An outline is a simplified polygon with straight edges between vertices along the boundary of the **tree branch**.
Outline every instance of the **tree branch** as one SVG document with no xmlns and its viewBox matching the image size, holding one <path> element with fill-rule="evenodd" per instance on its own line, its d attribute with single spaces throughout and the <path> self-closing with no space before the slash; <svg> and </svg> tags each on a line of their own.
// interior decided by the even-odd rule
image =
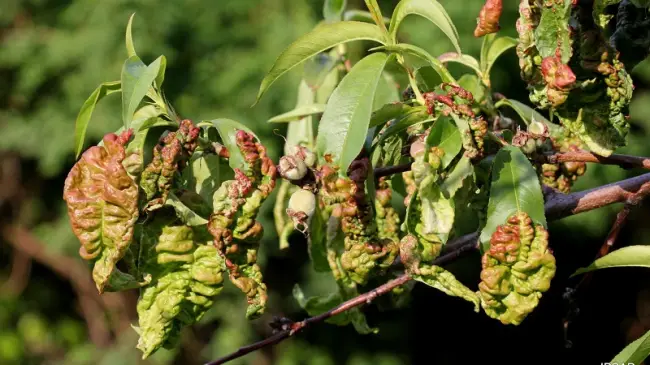
<svg viewBox="0 0 650 365">
<path fill-rule="evenodd" d="M 623 168 L 639 168 L 650 169 L 650 158 L 633 156 L 627 155 L 613 154 L 608 157 L 600 156 L 587 151 L 574 151 L 570 152 L 560 153 L 542 156 L 542 161 L 553 164 L 564 162 L 588 162 L 612 165 L 617 165 Z"/>
<path fill-rule="evenodd" d="M 394 174 L 408 171 L 412 168 L 410 163 L 406 163 L 406 164 L 391 166 L 383 167 L 379 167 L 374 169 L 374 174 L 375 178 L 377 178 L 385 176 L 389 176 Z"/>
<path fill-rule="evenodd" d="M 608 165 L 616 165 L 624 169 L 637 168 L 650 169 L 650 158 L 633 156 L 629 155 L 613 154 L 608 157 L 597 155 L 587 151 L 570 151 L 572 152 L 559 153 L 537 156 L 536 160 L 540 162 L 554 164 L 565 162 L 586 162 L 603 164 Z M 387 176 L 398 173 L 409 171 L 411 167 L 411 163 L 399 165 L 374 168 L 374 175 L 377 177 Z M 494 136 L 492 137 L 498 139 L 498 137 Z"/>
<path fill-rule="evenodd" d="M 585 191 L 566 195 L 557 193 L 550 195 L 545 205 L 546 216 L 549 221 L 556 220 L 572 215 L 603 207 L 614 203 L 627 201 L 636 197 L 650 193 L 650 173 Z M 404 284 L 410 280 L 409 275 L 405 273 L 400 276 L 368 292 L 351 299 L 324 313 L 292 324 L 287 328 L 262 341 L 240 348 L 236 352 L 207 364 L 212 365 L 224 364 L 229 361 L 270 345 L 274 345 L 295 334 L 311 324 L 322 321 L 348 310 L 371 302 L 378 296 L 388 293 L 393 289 Z M 443 265 L 452 261 L 466 253 L 471 252 L 479 248 L 478 233 L 473 233 L 451 240 L 445 247 L 445 254 L 433 261 L 433 265 Z"/>
</svg>

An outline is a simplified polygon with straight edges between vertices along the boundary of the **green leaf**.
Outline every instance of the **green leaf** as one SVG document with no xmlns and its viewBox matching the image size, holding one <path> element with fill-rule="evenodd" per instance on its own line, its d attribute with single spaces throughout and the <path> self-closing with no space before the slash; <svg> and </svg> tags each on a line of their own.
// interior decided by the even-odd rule
<svg viewBox="0 0 650 365">
<path fill-rule="evenodd" d="M 437 0 L 401 0 L 395 8 L 391 20 L 389 31 L 392 40 L 396 43 L 397 32 L 400 25 L 404 18 L 412 14 L 418 15 L 427 19 L 436 25 L 451 41 L 457 53 L 462 53 L 459 44 L 459 38 L 457 30 L 443 6 Z"/>
<path fill-rule="evenodd" d="M 462 75 L 458 80 L 458 85 L 468 91 L 472 93 L 475 102 L 480 105 L 485 99 L 486 87 L 477 75 L 467 73 Z"/>
<path fill-rule="evenodd" d="M 75 142 L 74 146 L 76 159 L 78 158 L 82 151 L 88 125 L 95 107 L 98 102 L 104 97 L 110 94 L 121 91 L 121 81 L 114 81 L 112 82 L 106 82 L 97 87 L 84 103 L 79 112 L 75 122 Z"/>
<path fill-rule="evenodd" d="M 374 23 L 374 20 L 370 12 L 361 10 L 347 10 L 343 15 L 343 21 L 356 21 L 370 23 Z M 384 24 L 390 24 L 390 18 L 383 17 Z"/>
<path fill-rule="evenodd" d="M 308 253 L 315 271 L 320 272 L 327 272 L 331 271 L 327 257 L 327 252 L 328 238 L 328 227 L 330 222 L 324 220 L 321 209 L 317 206 L 309 226 L 310 232 L 308 239 Z M 330 220 L 336 220 L 336 218 L 330 218 Z M 332 225 L 337 221 L 331 221 Z"/>
<path fill-rule="evenodd" d="M 415 107 L 408 110 L 406 114 L 402 116 L 400 120 L 394 123 L 384 131 L 379 139 L 375 144 L 375 146 L 382 144 L 385 140 L 405 130 L 409 127 L 418 124 L 426 123 L 432 121 L 433 119 L 427 112 L 425 107 L 421 106 L 422 107 Z"/>
<path fill-rule="evenodd" d="M 155 79 L 155 87 L 158 92 L 161 88 L 165 78 L 165 73 L 167 64 L 166 57 L 164 56 L 160 56 L 161 63 L 160 66 L 158 73 Z"/>
<path fill-rule="evenodd" d="M 440 185 L 440 189 L 442 193 L 445 198 L 450 199 L 455 196 L 455 194 L 463 185 L 465 179 L 474 176 L 474 169 L 469 158 L 463 156 L 454 167 L 452 171 L 448 175 L 442 182 Z"/>
<path fill-rule="evenodd" d="M 650 330 L 643 335 L 639 338 L 631 343 L 623 349 L 620 353 L 616 355 L 614 359 L 609 362 L 612 364 L 641 364 L 650 354 Z"/>
<path fill-rule="evenodd" d="M 141 60 L 136 56 L 131 56 L 125 63 L 122 72 L 122 115 L 125 128 L 129 126 L 133 115 L 152 85 L 159 73 L 162 61 L 162 56 L 157 59 L 148 66 L 145 67 Z"/>
<path fill-rule="evenodd" d="M 454 201 L 445 197 L 442 193 L 440 188 L 436 182 L 437 176 L 431 175 L 425 178 L 421 183 L 419 190 L 419 196 L 421 203 L 421 222 L 423 226 L 423 233 L 428 234 L 433 234 L 440 238 L 443 244 L 446 242 L 453 227 L 455 210 L 454 207 Z"/>
<path fill-rule="evenodd" d="M 615 14 L 610 14 L 605 10 L 609 6 L 619 4 L 622 0 L 595 0 L 593 3 L 593 13 L 592 11 L 593 18 L 596 23 L 601 29 L 606 30 L 609 23 L 615 16 Z"/>
<path fill-rule="evenodd" d="M 439 59 L 432 56 L 422 48 L 409 44 L 401 43 L 403 44 L 396 44 L 378 47 L 377 47 L 372 50 L 385 50 L 390 52 L 394 52 L 402 54 L 412 54 L 421 58 L 428 62 L 431 66 L 440 76 L 443 82 L 456 83 L 456 81 Z"/>
<path fill-rule="evenodd" d="M 445 63 L 449 62 L 458 63 L 466 66 L 472 69 L 480 77 L 482 77 L 481 67 L 480 69 L 479 63 L 475 58 L 469 55 L 464 54 L 460 54 L 453 52 L 449 52 L 441 55 L 437 58 L 442 62 Z"/>
<path fill-rule="evenodd" d="M 211 154 L 204 154 L 195 153 L 190 159 L 187 166 L 182 171 L 182 177 L 185 182 L 184 185 L 188 190 L 193 191 L 202 197 L 206 201 L 209 206 L 213 201 L 213 194 L 224 181 L 235 179 L 233 170 L 229 168 L 227 162 L 221 157 Z"/>
<path fill-rule="evenodd" d="M 484 37 L 481 50 L 480 61 L 480 68 L 486 85 L 490 85 L 490 75 L 491 69 L 498 57 L 508 50 L 515 47 L 517 44 L 517 39 L 509 37 L 497 37 L 497 33 L 492 33 L 485 36 Z"/>
<path fill-rule="evenodd" d="M 462 149 L 462 141 L 459 130 L 451 121 L 447 116 L 443 118 L 440 118 L 434 123 L 426 140 L 427 148 L 434 147 L 438 147 L 444 151 L 444 154 L 441 158 L 441 166 L 444 170 L 450 164 Z"/>
<path fill-rule="evenodd" d="M 590 265 L 587 267 L 578 269 L 571 277 L 595 270 L 616 267 L 645 267 L 650 268 L 650 246 L 636 245 L 621 248 L 610 253 L 596 260 Z"/>
<path fill-rule="evenodd" d="M 261 83 L 258 93 L 256 103 L 270 86 L 274 82 L 280 77 L 288 71 L 313 56 L 323 51 L 339 44 L 357 40 L 369 40 L 384 44 L 386 43 L 385 35 L 382 32 L 376 25 L 359 22 L 347 21 L 319 25 L 309 33 L 301 37 L 286 48 L 280 55 Z"/>
<path fill-rule="evenodd" d="M 507 106 L 513 109 L 527 126 L 533 120 L 544 123 L 548 127 L 550 132 L 554 132 L 560 128 L 557 124 L 552 123 L 545 117 L 534 109 L 527 105 L 516 100 L 512 99 L 502 99 L 495 104 L 496 107 L 499 108 L 503 106 Z"/>
<path fill-rule="evenodd" d="M 572 49 L 569 22 L 573 0 L 563 0 L 564 5 L 554 5 L 550 7 L 542 6 L 542 13 L 538 27 L 535 30 L 535 43 L 542 58 L 553 57 L 559 52 L 562 63 L 567 64 L 572 54 Z"/>
<path fill-rule="evenodd" d="M 324 52 L 318 54 L 310 58 L 304 63 L 303 70 L 303 78 L 311 88 L 315 90 L 319 88 L 326 78 L 331 72 L 340 62 L 337 50 L 334 49 L 328 53 Z"/>
<path fill-rule="evenodd" d="M 302 308 L 311 316 L 315 316 L 323 313 L 337 306 L 343 302 L 340 293 L 337 292 L 331 293 L 325 296 L 315 296 L 307 298 L 298 284 L 297 283 L 294 287 L 292 292 L 293 296 Z M 326 322 L 340 326 L 344 326 L 350 323 L 350 320 L 345 312 L 327 319 Z"/>
<path fill-rule="evenodd" d="M 481 233 L 480 238 L 484 251 L 489 245 L 489 241 L 497 226 L 504 224 L 511 215 L 520 212 L 526 212 L 535 223 L 547 227 L 544 211 L 544 202 L 541 187 L 535 170 L 524 154 L 517 147 L 507 146 L 501 149 L 495 157 L 492 169 L 492 174 L 486 224 Z"/>
<path fill-rule="evenodd" d="M 182 202 L 173 192 L 169 192 L 168 197 L 164 205 L 167 206 L 173 207 L 178 217 L 185 225 L 190 226 L 198 226 L 207 224 L 208 220 L 202 217 Z"/>
<path fill-rule="evenodd" d="M 401 99 L 397 84 L 393 76 L 388 73 L 384 72 L 382 76 L 379 81 L 379 84 L 377 88 L 375 97 L 373 103 L 373 111 L 377 110 L 381 108 L 385 105 L 396 103 L 400 101 Z"/>
<path fill-rule="evenodd" d="M 386 33 L 388 33 L 388 31 L 383 20 L 383 16 L 380 9 L 379 5 L 376 0 L 365 0 L 365 3 L 376 25 L 377 25 Z"/>
<path fill-rule="evenodd" d="M 243 169 L 246 163 L 242 154 L 236 142 L 236 134 L 238 130 L 243 130 L 255 136 L 259 141 L 259 139 L 253 132 L 253 131 L 244 125 L 236 121 L 225 118 L 220 118 L 209 121 L 205 121 L 200 124 L 207 123 L 216 128 L 222 140 L 223 144 L 227 149 L 229 153 L 229 166 L 233 169 L 237 168 L 239 169 Z"/>
<path fill-rule="evenodd" d="M 290 123 L 287 129 L 286 140 L 284 148 L 284 154 L 289 155 L 293 154 L 292 148 L 296 146 L 305 146 L 311 149 L 313 148 L 314 140 L 312 117 L 307 115 L 295 122 Z M 296 106 L 296 110 L 306 107 L 312 107 L 315 95 L 311 88 L 308 85 L 304 79 L 299 86 Z"/>
<path fill-rule="evenodd" d="M 333 22 L 340 21 L 342 17 L 343 12 L 346 8 L 347 2 L 346 0 L 325 0 L 323 8 L 323 16 L 325 20 L 329 22 Z"/>
<path fill-rule="evenodd" d="M 338 165 L 342 174 L 347 174 L 347 169 L 349 165 L 360 152 L 364 143 L 367 132 L 372 111 L 373 102 L 378 84 L 385 66 L 390 57 L 384 53 L 374 53 L 360 60 L 342 80 L 330 98 L 319 125 L 317 145 L 317 149 L 321 158 L 326 154 L 331 154 L 335 165 Z"/>
<path fill-rule="evenodd" d="M 326 105 L 324 104 L 312 104 L 306 105 L 298 106 L 294 109 L 290 111 L 276 116 L 268 120 L 268 122 L 272 123 L 289 122 L 296 121 L 306 117 L 314 115 L 323 113 L 325 109 Z"/>
<path fill-rule="evenodd" d="M 376 110 L 372 113 L 369 125 L 369 128 L 382 125 L 389 121 L 397 118 L 402 117 L 409 113 L 412 107 L 406 104 L 400 103 L 396 103 L 392 104 L 387 104 Z"/>
<path fill-rule="evenodd" d="M 132 24 L 135 14 L 134 12 L 130 17 L 127 24 L 126 33 L 126 41 L 127 57 L 131 58 L 129 57 L 137 56 L 137 54 L 135 50 L 134 43 L 132 37 Z"/>
</svg>

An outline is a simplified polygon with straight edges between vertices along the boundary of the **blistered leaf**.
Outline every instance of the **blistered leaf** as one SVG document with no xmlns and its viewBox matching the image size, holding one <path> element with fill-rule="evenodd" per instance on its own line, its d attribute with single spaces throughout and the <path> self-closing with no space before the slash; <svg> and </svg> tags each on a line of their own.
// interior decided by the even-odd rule
<svg viewBox="0 0 650 365">
<path fill-rule="evenodd" d="M 496 33 L 500 28 L 499 20 L 502 12 L 502 0 L 486 0 L 479 14 L 477 21 L 477 25 L 474 31 L 474 37 L 481 37 L 490 34 Z"/>
<path fill-rule="evenodd" d="M 459 130 L 446 116 L 435 121 L 426 140 L 426 145 L 429 147 L 439 147 L 444 153 L 441 158 L 441 167 L 444 169 L 451 163 L 461 150 L 462 146 L 462 141 Z"/>
<path fill-rule="evenodd" d="M 225 270 L 224 260 L 217 254 L 217 249 L 209 244 L 209 236 L 190 227 L 162 225 L 159 221 L 154 221 L 147 226 L 142 244 L 144 253 L 142 258 L 144 262 L 143 271 L 151 275 L 154 279 L 142 292 L 137 305 L 139 321 L 138 332 L 140 336 L 137 346 L 143 353 L 145 359 L 161 347 L 170 348 L 174 347 L 178 341 L 182 329 L 197 322 L 213 304 L 214 297 L 222 290 L 222 274 Z"/>
<path fill-rule="evenodd" d="M 482 306 L 488 316 L 499 320 L 505 324 L 519 325 L 524 319 L 538 304 L 543 292 L 548 290 L 556 269 L 555 259 L 548 247 L 548 231 L 540 224 L 535 224 L 524 210 L 513 214 L 506 219 L 504 224 L 498 226 L 490 238 L 489 248 L 485 250 L 482 260 L 481 282 L 479 286 L 479 294 Z"/>
<path fill-rule="evenodd" d="M 143 171 L 145 166 L 152 159 L 152 150 L 157 143 L 162 133 L 167 129 L 175 129 L 178 125 L 175 123 L 168 121 L 157 116 L 154 116 L 149 118 L 141 120 L 134 120 L 131 126 L 134 131 L 134 137 L 126 146 L 126 157 L 123 164 L 130 176 L 137 182 L 139 182 L 140 176 Z"/>
<path fill-rule="evenodd" d="M 325 0 L 323 7 L 323 16 L 325 20 L 329 22 L 333 22 L 340 21 L 347 4 L 347 0 Z"/>
<path fill-rule="evenodd" d="M 235 168 L 235 179 L 225 181 L 213 195 L 213 210 L 208 225 L 208 230 L 213 238 L 213 243 L 226 262 L 231 282 L 247 295 L 248 306 L 246 314 L 247 318 L 256 318 L 264 312 L 267 299 L 266 286 L 263 281 L 261 269 L 257 263 L 257 251 L 263 232 L 263 227 L 256 219 L 262 204 L 274 188 L 277 171 L 275 166 L 267 154 L 266 149 L 253 135 L 239 129 L 235 135 L 235 145 L 244 159 L 243 169 Z"/>
<path fill-rule="evenodd" d="M 421 58 L 429 63 L 434 70 L 439 74 L 443 82 L 452 83 L 456 83 L 456 81 L 439 59 L 431 55 L 425 50 L 419 47 L 409 44 L 404 43 L 402 44 L 393 44 L 374 48 L 377 50 L 385 50 L 390 52 L 394 52 L 402 54 L 411 54 Z"/>
<path fill-rule="evenodd" d="M 459 45 L 458 34 L 457 30 L 443 6 L 437 0 L 403 0 L 398 3 L 394 10 L 389 28 L 391 37 L 394 42 L 396 42 L 397 32 L 401 23 L 405 17 L 412 14 L 421 16 L 429 20 L 442 30 L 445 35 L 450 39 L 457 53 L 462 53 Z"/>
<path fill-rule="evenodd" d="M 506 221 L 512 214 L 526 212 L 534 223 L 546 227 L 543 195 L 536 172 L 530 162 L 522 152 L 516 147 L 508 146 L 502 148 L 497 154 L 494 160 L 491 174 L 492 174 L 486 224 L 481 233 L 482 251 L 488 250 L 490 239 L 499 225 Z"/>
<path fill-rule="evenodd" d="M 430 260 L 429 246 L 425 240 L 419 239 L 413 235 L 406 235 L 400 242 L 400 257 L 410 277 L 415 280 L 437 289 L 448 295 L 462 298 L 474 304 L 475 311 L 478 312 L 480 307 L 480 301 L 477 294 L 458 281 L 453 274 L 438 266 L 428 264 L 426 261 Z"/>
<path fill-rule="evenodd" d="M 370 119 L 375 92 L 384 68 L 389 58 L 385 53 L 374 53 L 360 60 L 343 79 L 330 98 L 320 123 L 318 132 L 317 149 L 321 158 L 326 155 L 330 155 L 334 164 L 338 165 L 341 173 L 346 174 L 348 166 L 359 153 L 364 143 Z"/>
<path fill-rule="evenodd" d="M 619 267 L 646 267 L 650 268 L 650 246 L 643 246 L 638 245 L 634 246 L 623 247 L 595 260 L 592 264 L 587 267 L 578 269 L 572 276 L 573 276 L 600 269 Z"/>
<path fill-rule="evenodd" d="M 269 122 L 273 123 L 284 122 L 290 122 L 299 120 L 305 117 L 311 116 L 323 113 L 326 107 L 326 104 L 307 104 L 309 105 L 298 106 L 294 109 L 288 112 L 281 114 L 269 119 Z"/>
<path fill-rule="evenodd" d="M 572 0 L 560 0 L 559 5 L 545 6 L 541 6 L 541 16 L 539 24 L 535 30 L 535 44 L 542 58 L 559 56 L 562 63 L 567 64 L 572 54 L 572 41 L 570 36 L 569 21 L 571 14 Z"/>
<path fill-rule="evenodd" d="M 420 234 L 428 236 L 433 235 L 439 238 L 442 243 L 446 242 L 453 227 L 455 213 L 453 200 L 446 198 L 442 193 L 439 186 L 434 182 L 433 175 L 423 180 L 419 189 L 419 198 L 421 202 L 421 216 L 420 220 L 421 226 L 418 230 Z"/>
<path fill-rule="evenodd" d="M 104 97 L 110 94 L 121 91 L 121 81 L 114 81 L 112 82 L 106 82 L 97 87 L 84 103 L 79 112 L 75 122 L 75 143 L 74 148 L 76 157 L 78 157 L 83 149 L 84 142 L 88 124 L 90 120 L 96 104 Z"/>
<path fill-rule="evenodd" d="M 278 78 L 291 69 L 313 56 L 323 51 L 342 43 L 358 40 L 369 40 L 384 44 L 386 41 L 384 34 L 376 25 L 359 22 L 347 21 L 333 23 L 320 25 L 315 28 L 309 33 L 301 37 L 286 48 L 275 62 L 273 66 L 262 81 L 257 98 L 258 101 L 266 91 Z"/>
<path fill-rule="evenodd" d="M 64 198 L 68 206 L 68 211 L 73 231 L 81 242 L 80 254 L 84 259 L 94 261 L 93 278 L 99 291 L 102 292 L 117 262 L 124 256 L 133 236 L 134 224 L 138 217 L 138 189 L 135 183 L 129 176 L 122 165 L 125 156 L 124 145 L 131 135 L 128 131 L 121 136 L 109 134 L 103 138 L 104 146 L 94 146 L 87 150 L 69 172 L 64 185 Z"/>
<path fill-rule="evenodd" d="M 510 37 L 498 37 L 495 33 L 486 35 L 484 38 L 481 49 L 480 64 L 480 68 L 482 72 L 483 78 L 486 85 L 490 85 L 490 77 L 491 69 L 496 61 L 503 53 L 517 45 L 517 40 Z"/>
<path fill-rule="evenodd" d="M 641 364 L 650 354 L 650 330 L 636 340 L 631 343 L 623 349 L 620 353 L 616 355 L 614 359 L 609 362 L 612 364 Z"/>
<path fill-rule="evenodd" d="M 620 4 L 621 0 L 595 0 L 593 4 L 593 18 L 596 23 L 601 29 L 606 30 L 609 23 L 615 16 L 615 14 L 608 13 L 605 9 L 609 6 Z"/>
</svg>

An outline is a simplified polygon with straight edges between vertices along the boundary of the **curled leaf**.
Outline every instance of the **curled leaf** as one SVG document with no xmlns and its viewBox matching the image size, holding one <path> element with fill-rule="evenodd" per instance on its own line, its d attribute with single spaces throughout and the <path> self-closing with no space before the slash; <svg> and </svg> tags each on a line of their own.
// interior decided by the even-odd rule
<svg viewBox="0 0 650 365">
<path fill-rule="evenodd" d="M 548 233 L 542 225 L 533 223 L 530 217 L 524 212 L 519 212 L 509 217 L 505 224 L 498 226 L 491 238 L 489 250 L 483 255 L 482 262 L 481 282 L 479 286 L 479 294 L 482 306 L 488 316 L 499 320 L 505 324 L 519 325 L 524 319 L 538 304 L 543 292 L 548 290 L 556 269 L 555 259 L 548 247 Z"/>
<path fill-rule="evenodd" d="M 487 0 L 481 10 L 478 17 L 477 21 L 477 25 L 474 31 L 474 37 L 481 37 L 488 34 L 495 33 L 500 29 L 499 23 L 499 19 L 501 15 L 502 11 L 502 0 Z"/>
<path fill-rule="evenodd" d="M 263 282 L 261 270 L 257 263 L 256 254 L 263 230 L 262 225 L 255 219 L 263 202 L 268 196 L 274 187 L 277 173 L 275 166 L 266 153 L 265 147 L 256 141 L 252 134 L 239 130 L 236 134 L 236 144 L 238 149 L 243 157 L 245 170 L 235 169 L 235 179 L 224 182 L 213 195 L 213 212 L 208 224 L 208 229 L 213 237 L 213 242 L 224 261 L 229 272 L 230 280 L 247 295 L 248 305 L 246 316 L 250 318 L 255 318 L 263 313 L 267 301 L 266 286 Z"/>
<path fill-rule="evenodd" d="M 191 227 L 166 225 L 164 220 L 157 220 L 147 226 L 145 238 L 142 242 L 144 254 L 143 259 L 143 271 L 152 276 L 152 281 L 142 292 L 137 305 L 139 320 L 138 332 L 140 336 L 137 346 L 143 353 L 144 359 L 161 347 L 170 348 L 176 345 L 183 327 L 196 323 L 211 306 L 214 298 L 222 289 L 224 265 L 223 259 L 219 256 L 215 247 L 208 245 L 209 237 L 205 232 L 197 231 Z"/>
<path fill-rule="evenodd" d="M 134 224 L 138 217 L 137 201 L 138 189 L 134 181 L 130 178 L 122 164 L 125 157 L 124 145 L 132 135 L 130 130 L 121 135 L 109 134 L 103 138 L 104 145 L 91 147 L 72 168 L 65 181 L 64 194 L 73 231 L 81 242 L 80 254 L 84 259 L 94 261 L 93 278 L 99 291 L 102 292 L 115 268 L 116 263 L 124 256 L 133 236 Z"/>
</svg>

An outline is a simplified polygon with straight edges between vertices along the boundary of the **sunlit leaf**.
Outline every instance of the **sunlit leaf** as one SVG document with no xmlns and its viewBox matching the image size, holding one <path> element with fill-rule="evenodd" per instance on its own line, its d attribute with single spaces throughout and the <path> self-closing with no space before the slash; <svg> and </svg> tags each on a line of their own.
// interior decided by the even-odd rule
<svg viewBox="0 0 650 365">
<path fill-rule="evenodd" d="M 340 21 L 347 4 L 347 0 L 325 0 L 323 7 L 323 16 L 326 21 L 331 22 Z"/>
<path fill-rule="evenodd" d="M 483 78 L 486 85 L 490 85 L 490 75 L 491 69 L 498 57 L 508 50 L 515 47 L 517 43 L 516 38 L 506 37 L 497 37 L 497 33 L 492 33 L 485 36 L 484 37 L 481 50 L 480 63 L 480 69 L 482 72 Z"/>
<path fill-rule="evenodd" d="M 431 66 L 440 76 L 443 82 L 456 83 L 456 81 L 443 64 L 438 58 L 434 57 L 422 48 L 409 44 L 395 44 L 375 48 L 375 50 L 385 50 L 390 52 L 394 52 L 402 54 L 411 54 L 419 57 L 428 62 Z"/>
<path fill-rule="evenodd" d="M 383 44 L 387 43 L 385 37 L 381 30 L 375 25 L 361 22 L 347 21 L 319 25 L 309 33 L 301 37 L 286 48 L 280 55 L 261 83 L 257 98 L 258 101 L 269 87 L 280 77 L 288 71 L 313 56 L 325 50 L 342 43 L 358 40 L 370 40 Z"/>
<path fill-rule="evenodd" d="M 330 98 L 319 125 L 317 145 L 317 149 L 321 158 L 327 154 L 331 155 L 334 164 L 339 166 L 341 174 L 346 174 L 348 166 L 360 152 L 365 140 L 372 111 L 373 102 L 378 84 L 389 56 L 383 53 L 374 53 L 360 60 L 343 79 Z"/>
<path fill-rule="evenodd" d="M 439 118 L 432 127 L 426 140 L 427 147 L 437 147 L 443 150 L 444 154 L 441 158 L 441 167 L 444 169 L 453 161 L 462 148 L 462 141 L 459 130 L 454 123 L 450 122 L 450 118 Z"/>
<path fill-rule="evenodd" d="M 438 57 L 439 60 L 444 63 L 451 62 L 461 64 L 470 68 L 475 71 L 478 76 L 482 76 L 481 68 L 480 68 L 479 63 L 475 58 L 469 55 L 464 54 L 460 54 L 453 52 L 449 52 L 443 54 Z"/>
<path fill-rule="evenodd" d="M 635 245 L 621 248 L 610 253 L 596 260 L 590 265 L 587 267 L 578 269 L 572 276 L 573 276 L 600 269 L 619 267 L 645 267 L 650 268 L 650 246 Z"/>
<path fill-rule="evenodd" d="M 79 112 L 75 122 L 75 142 L 74 147 L 76 158 L 80 155 L 82 150 L 88 125 L 96 105 L 102 98 L 110 94 L 121 91 L 121 81 L 114 81 L 112 82 L 106 82 L 97 87 L 84 103 Z"/>
<path fill-rule="evenodd" d="M 209 121 L 203 121 L 202 123 L 207 123 L 216 128 L 221 138 L 224 145 L 227 149 L 229 153 L 229 166 L 233 169 L 238 168 L 243 169 L 246 163 L 242 154 L 237 145 L 236 138 L 236 134 L 238 130 L 243 130 L 251 134 L 255 135 L 251 129 L 236 121 L 225 118 L 220 118 Z"/>
<path fill-rule="evenodd" d="M 135 14 L 134 12 L 130 17 L 127 24 L 126 33 L 126 41 L 127 57 L 137 56 L 137 54 L 135 50 L 134 43 L 132 37 L 132 24 Z"/>
<path fill-rule="evenodd" d="M 620 353 L 616 355 L 614 359 L 609 362 L 612 364 L 641 364 L 650 354 L 650 330 L 643 335 L 639 338 L 631 343 L 623 349 Z"/>
<path fill-rule="evenodd" d="M 546 227 L 543 195 L 536 172 L 528 159 L 517 147 L 507 146 L 500 149 L 494 160 L 491 174 L 492 174 L 486 224 L 481 233 L 480 238 L 484 250 L 488 247 L 490 239 L 497 227 L 507 221 L 508 217 L 519 212 L 526 212 L 535 223 Z"/>
<path fill-rule="evenodd" d="M 443 6 L 437 0 L 401 0 L 395 8 L 391 20 L 389 30 L 392 40 L 396 41 L 397 32 L 401 23 L 406 16 L 413 14 L 418 15 L 427 19 L 436 25 L 451 41 L 457 53 L 462 53 L 459 44 L 459 38 L 457 30 Z"/>
<path fill-rule="evenodd" d="M 281 114 L 269 119 L 269 122 L 273 123 L 288 122 L 296 121 L 301 119 L 305 117 L 323 113 L 325 109 L 326 105 L 324 104 L 311 104 L 307 105 L 298 106 L 294 109 L 288 112 Z"/>
<path fill-rule="evenodd" d="M 158 75 L 162 62 L 162 56 L 157 59 L 148 66 L 144 66 L 141 60 L 136 56 L 131 56 L 125 63 L 122 70 L 122 114 L 124 126 L 128 128 L 132 117 Z"/>
</svg>

